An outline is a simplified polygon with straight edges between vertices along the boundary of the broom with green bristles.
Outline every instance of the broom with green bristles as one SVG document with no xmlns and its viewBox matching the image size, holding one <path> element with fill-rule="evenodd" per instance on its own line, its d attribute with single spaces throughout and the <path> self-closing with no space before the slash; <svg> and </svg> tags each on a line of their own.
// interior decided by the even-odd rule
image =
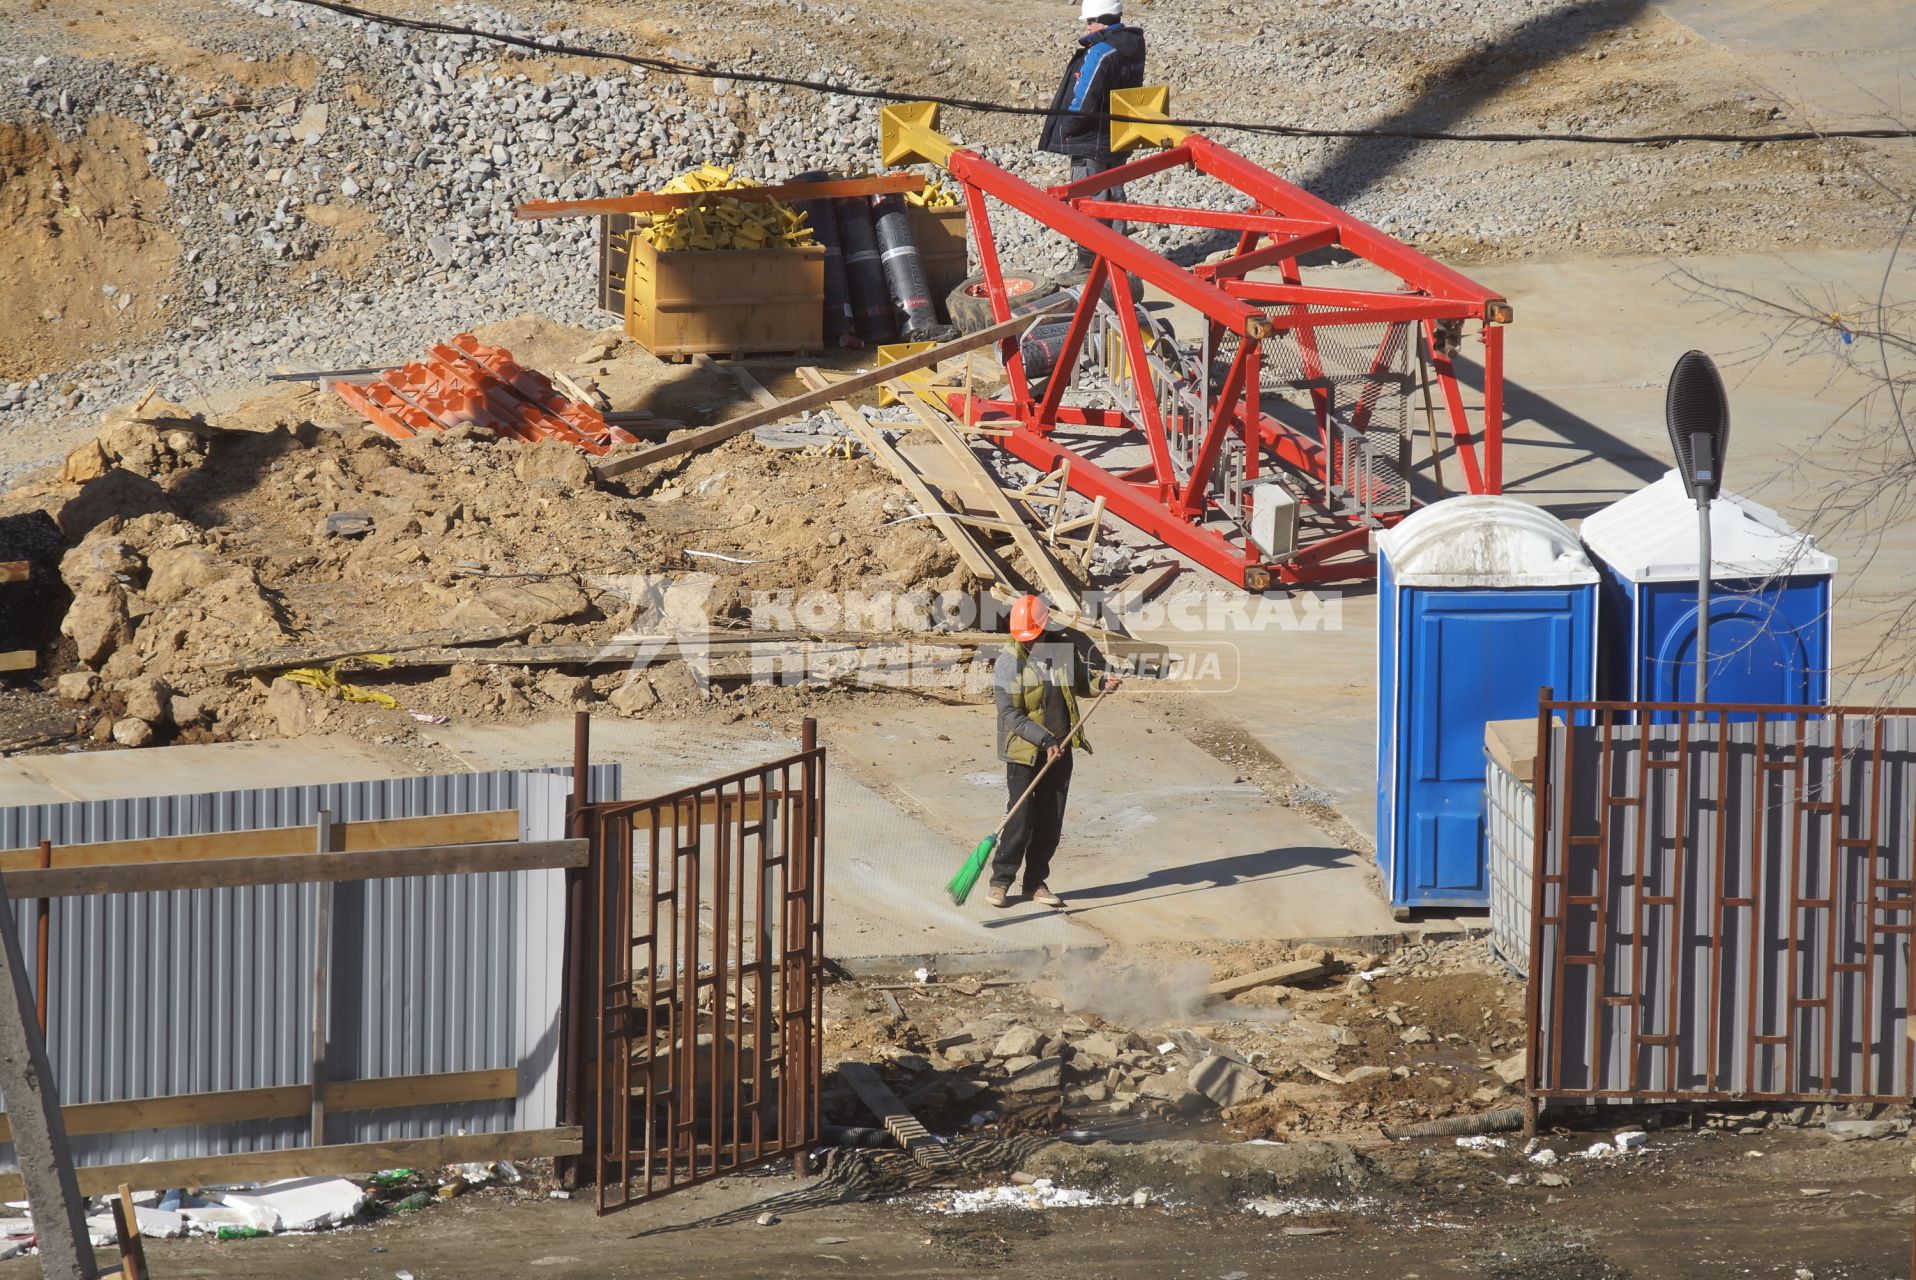
<svg viewBox="0 0 1916 1280">
<path fill-rule="evenodd" d="M 1035 791 L 1049 769 L 1057 761 L 1055 757 L 1046 761 L 1027 788 L 1008 809 L 1005 816 L 996 829 L 979 843 L 945 888 L 954 905 L 963 906 L 988 863 L 1000 837 L 1011 819 Z M 1064 735 L 1064 741 L 1069 742 L 1096 711 L 1110 690 L 1108 685 L 1099 694 L 1092 704 Z"/>
</svg>

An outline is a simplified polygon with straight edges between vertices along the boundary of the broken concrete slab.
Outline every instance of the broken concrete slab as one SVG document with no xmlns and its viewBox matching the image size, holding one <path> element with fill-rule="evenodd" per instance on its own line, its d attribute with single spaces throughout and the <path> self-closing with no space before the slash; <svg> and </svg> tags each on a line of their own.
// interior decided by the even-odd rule
<svg viewBox="0 0 1916 1280">
<path fill-rule="evenodd" d="M 1101 1032 L 1082 1037 L 1073 1043 L 1077 1058 L 1073 1059 L 1083 1065 L 1104 1066 L 1116 1061 L 1126 1051 L 1125 1046 L 1115 1037 Z"/>
<path fill-rule="evenodd" d="M 1270 1083 L 1260 1072 L 1240 1062 L 1213 1054 L 1205 1057 L 1191 1070 L 1188 1085 L 1222 1108 L 1229 1108 L 1261 1096 L 1271 1088 Z"/>
<path fill-rule="evenodd" d="M 1038 1032 L 1028 1027 L 1018 1026 L 1005 1031 L 998 1039 L 993 1048 L 993 1056 L 1007 1059 L 1036 1055 L 1043 1043 L 1044 1037 Z"/>
<path fill-rule="evenodd" d="M 1044 1089 L 1057 1089 L 1061 1083 L 1062 1060 L 1056 1056 L 1033 1060 L 1029 1064 L 1014 1072 L 1002 1087 L 1009 1092 L 1026 1092 Z"/>
<path fill-rule="evenodd" d="M 1873 1120 L 1831 1120 L 1825 1123 L 1825 1131 L 1831 1140 L 1841 1142 L 1860 1140 L 1875 1140 L 1895 1137 L 1909 1132 L 1911 1125 L 1910 1120 L 1894 1119 L 1877 1119 Z"/>
</svg>

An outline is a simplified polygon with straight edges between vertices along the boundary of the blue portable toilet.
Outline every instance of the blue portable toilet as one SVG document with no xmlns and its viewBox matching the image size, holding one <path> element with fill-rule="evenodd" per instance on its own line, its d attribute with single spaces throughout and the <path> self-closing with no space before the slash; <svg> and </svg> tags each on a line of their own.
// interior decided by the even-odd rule
<svg viewBox="0 0 1916 1280">
<path fill-rule="evenodd" d="M 1379 537 L 1378 750 L 1377 860 L 1393 907 L 1482 906 L 1489 900 L 1484 835 L 1485 724 L 1495 720 L 1536 716 L 1540 687 L 1550 686 L 1560 698 L 1589 699 L 1594 695 L 1599 578 L 1573 532 L 1556 517 L 1511 497 L 1476 495 L 1448 499 L 1419 510 Z"/>
<path fill-rule="evenodd" d="M 1710 673 L 1707 692 L 1711 703 L 1822 705 L 1828 702 L 1831 653 L 1830 609 L 1836 561 L 1774 512 L 1733 493 L 1723 493 L 1711 504 L 1712 578 L 1709 631 Z M 1580 536 L 1605 581 L 1600 688 L 1605 699 L 1686 702 L 1694 699 L 1698 564 L 1697 511 L 1676 471 L 1585 519 Z"/>
</svg>

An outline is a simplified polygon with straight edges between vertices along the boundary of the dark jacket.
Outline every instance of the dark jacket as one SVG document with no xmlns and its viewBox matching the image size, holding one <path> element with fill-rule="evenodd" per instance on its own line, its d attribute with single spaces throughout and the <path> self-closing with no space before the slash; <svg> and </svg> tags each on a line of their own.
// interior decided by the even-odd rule
<svg viewBox="0 0 1916 1280">
<path fill-rule="evenodd" d="M 1145 71 L 1145 40 L 1141 29 L 1120 24 L 1080 38 L 1080 48 L 1067 66 L 1044 123 L 1039 144 L 1042 150 L 1058 154 L 1102 156 L 1109 153 L 1109 122 L 1096 118 L 1109 112 L 1109 91 L 1143 86 Z"/>
</svg>

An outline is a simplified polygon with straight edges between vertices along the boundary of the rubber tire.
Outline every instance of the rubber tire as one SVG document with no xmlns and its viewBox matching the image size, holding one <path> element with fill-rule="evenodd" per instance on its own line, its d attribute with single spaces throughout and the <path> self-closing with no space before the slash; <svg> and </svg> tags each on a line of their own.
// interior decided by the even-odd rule
<svg viewBox="0 0 1916 1280">
<path fill-rule="evenodd" d="M 984 294 L 985 276 L 980 272 L 966 278 L 946 296 L 946 311 L 949 321 L 963 334 L 974 333 L 989 327 L 995 322 L 989 299 Z M 1050 282 L 1045 278 L 1021 272 L 1005 271 L 1003 277 L 1014 306 L 1019 299 L 1041 297 L 1050 290 Z"/>
</svg>

